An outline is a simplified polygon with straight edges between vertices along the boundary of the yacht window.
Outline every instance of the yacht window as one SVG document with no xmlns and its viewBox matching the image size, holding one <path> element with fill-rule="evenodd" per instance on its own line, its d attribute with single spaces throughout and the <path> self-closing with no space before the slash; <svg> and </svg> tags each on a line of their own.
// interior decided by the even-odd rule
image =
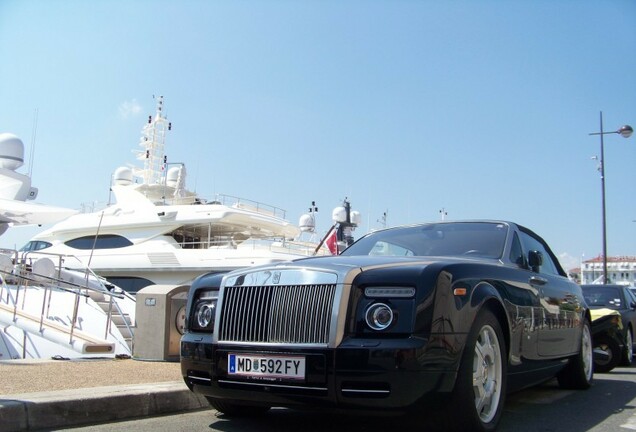
<svg viewBox="0 0 636 432">
<path fill-rule="evenodd" d="M 126 291 L 131 294 L 135 294 L 141 289 L 153 284 L 155 283 L 147 279 L 138 277 L 116 276 L 109 276 L 105 278 L 113 284 Z"/>
<path fill-rule="evenodd" d="M 93 249 L 110 249 L 127 247 L 132 245 L 132 242 L 126 238 L 118 235 L 100 235 L 96 237 L 94 236 L 86 236 L 70 240 L 64 243 L 68 246 L 75 249 L 88 250 Z"/>
<path fill-rule="evenodd" d="M 20 252 L 38 251 L 39 250 L 45 249 L 51 246 L 52 246 L 52 244 L 48 242 L 42 241 L 29 241 L 27 244 L 20 249 Z"/>
</svg>

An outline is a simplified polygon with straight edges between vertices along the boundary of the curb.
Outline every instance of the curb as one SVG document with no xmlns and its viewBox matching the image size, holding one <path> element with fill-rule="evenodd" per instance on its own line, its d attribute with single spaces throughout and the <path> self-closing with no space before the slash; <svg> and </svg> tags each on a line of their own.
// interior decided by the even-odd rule
<svg viewBox="0 0 636 432">
<path fill-rule="evenodd" d="M 100 387 L 37 393 L 30 393 L 0 396 L 0 424 L 4 432 L 12 432 L 84 425 L 109 422 L 132 418 L 203 409 L 210 407 L 205 398 L 190 391 L 182 381 L 163 383 Z"/>
</svg>

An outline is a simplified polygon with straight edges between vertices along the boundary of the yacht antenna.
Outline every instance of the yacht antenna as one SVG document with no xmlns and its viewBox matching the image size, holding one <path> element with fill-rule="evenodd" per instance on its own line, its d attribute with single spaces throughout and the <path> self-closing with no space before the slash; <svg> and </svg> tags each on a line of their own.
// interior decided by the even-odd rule
<svg viewBox="0 0 636 432">
<path fill-rule="evenodd" d="M 99 235 L 103 218 L 104 214 L 104 211 L 102 210 L 99 221 L 95 236 L 93 242 L 87 265 L 86 278 L 87 283 L 88 281 L 88 271 L 89 271 L 92 259 L 96 245 Z"/>
<path fill-rule="evenodd" d="M 387 224 L 388 208 L 383 214 L 381 218 L 377 220 L 382 226 L 382 228 L 386 228 Z"/>
<path fill-rule="evenodd" d="M 102 210 L 94 239 L 88 261 L 86 265 L 85 274 L 85 286 L 88 287 L 89 280 L 90 274 L 90 267 L 92 259 L 96 245 L 99 235 L 104 214 L 104 211 Z M 77 303 L 79 300 L 79 296 L 77 296 L 76 303 L 76 311 L 77 309 Z M 74 315 L 75 317 L 75 312 Z"/>
<path fill-rule="evenodd" d="M 28 175 L 31 179 L 32 175 L 32 171 L 34 159 L 35 144 L 36 140 L 37 126 L 39 109 L 36 107 L 34 114 L 34 120 L 31 141 L 31 145 L 29 158 Z"/>
</svg>

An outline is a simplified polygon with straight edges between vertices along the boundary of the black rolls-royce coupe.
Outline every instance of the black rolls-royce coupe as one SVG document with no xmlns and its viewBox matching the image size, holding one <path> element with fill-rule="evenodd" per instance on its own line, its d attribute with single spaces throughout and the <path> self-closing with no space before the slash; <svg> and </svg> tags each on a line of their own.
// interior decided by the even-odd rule
<svg viewBox="0 0 636 432">
<path fill-rule="evenodd" d="M 339 256 L 310 258 L 240 270 L 223 275 L 203 275 L 192 283 L 187 304 L 186 330 L 181 340 L 181 371 L 190 390 L 205 395 L 212 406 L 227 415 L 248 415 L 263 412 L 273 406 L 403 411 L 413 413 L 432 400 L 448 412 L 439 416 L 449 430 L 494 430 L 501 416 L 507 392 L 557 377 L 562 388 L 587 389 L 592 381 L 592 347 L 589 312 L 579 286 L 569 280 L 546 242 L 527 228 L 505 221 L 438 222 L 375 231 L 359 239 Z"/>
</svg>

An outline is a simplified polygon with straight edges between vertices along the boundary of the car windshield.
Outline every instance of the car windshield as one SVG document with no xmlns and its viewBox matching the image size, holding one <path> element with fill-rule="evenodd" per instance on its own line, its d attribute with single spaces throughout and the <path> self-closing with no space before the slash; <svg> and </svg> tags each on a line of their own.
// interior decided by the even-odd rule
<svg viewBox="0 0 636 432">
<path fill-rule="evenodd" d="M 601 285 L 583 285 L 582 288 L 584 297 L 587 304 L 592 308 L 605 307 L 613 309 L 620 309 L 622 307 L 622 298 L 620 290 L 621 288 Z"/>
<path fill-rule="evenodd" d="M 479 222 L 440 223 L 390 229 L 372 233 L 360 239 L 343 252 L 342 255 L 347 256 L 371 255 L 378 256 L 453 256 L 470 255 L 497 259 L 502 257 L 508 226 L 503 223 Z"/>
</svg>

